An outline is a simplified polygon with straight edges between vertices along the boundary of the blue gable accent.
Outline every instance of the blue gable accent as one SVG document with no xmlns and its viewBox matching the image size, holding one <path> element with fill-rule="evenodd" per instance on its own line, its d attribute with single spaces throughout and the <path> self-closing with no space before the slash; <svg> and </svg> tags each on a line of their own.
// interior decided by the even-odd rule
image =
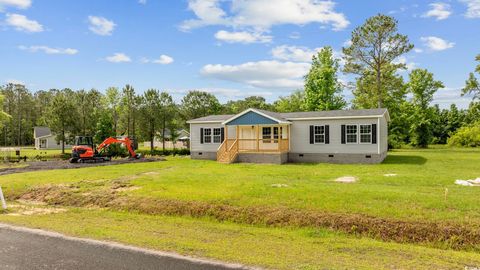
<svg viewBox="0 0 480 270">
<path fill-rule="evenodd" d="M 238 117 L 227 123 L 225 124 L 228 125 L 247 125 L 266 124 L 278 124 L 278 122 L 266 117 L 252 111 L 250 111 Z"/>
</svg>

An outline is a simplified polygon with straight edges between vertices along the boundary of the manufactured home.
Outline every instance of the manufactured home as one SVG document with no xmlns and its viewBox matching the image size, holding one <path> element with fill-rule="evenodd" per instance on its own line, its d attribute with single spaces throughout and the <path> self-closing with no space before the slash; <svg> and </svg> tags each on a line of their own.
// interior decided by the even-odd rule
<svg viewBox="0 0 480 270">
<path fill-rule="evenodd" d="M 35 149 L 39 150 L 60 149 L 62 148 L 62 141 L 57 141 L 56 139 L 56 135 L 49 129 L 51 128 L 40 126 L 36 126 L 38 127 L 34 127 L 34 131 Z M 71 144 L 70 146 L 67 142 L 64 147 L 67 148 L 71 148 Z"/>
<path fill-rule="evenodd" d="M 340 110 L 328 111 L 277 113 L 258 109 L 248 109 L 236 115 L 213 115 L 199 118 L 188 121 L 190 125 L 190 147 L 192 159 L 210 159 L 225 163 L 242 162 L 259 163 L 314 162 L 353 163 L 380 163 L 386 158 L 388 147 L 388 123 L 390 119 L 388 109 Z"/>
</svg>

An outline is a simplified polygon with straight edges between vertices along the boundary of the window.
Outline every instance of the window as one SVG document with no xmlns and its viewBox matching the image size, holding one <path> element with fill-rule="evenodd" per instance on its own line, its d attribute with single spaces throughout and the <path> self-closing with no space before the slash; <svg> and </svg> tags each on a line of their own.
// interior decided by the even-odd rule
<svg viewBox="0 0 480 270">
<path fill-rule="evenodd" d="M 262 130 L 262 135 L 263 143 L 271 143 L 272 128 L 270 127 L 263 127 Z"/>
<path fill-rule="evenodd" d="M 314 126 L 314 143 L 322 144 L 325 143 L 325 126 Z"/>
<path fill-rule="evenodd" d="M 212 143 L 212 129 L 206 128 L 204 130 L 204 143 Z"/>
<path fill-rule="evenodd" d="M 357 129 L 358 129 L 357 125 L 346 125 L 346 143 L 353 143 L 351 144 L 357 143 Z"/>
<path fill-rule="evenodd" d="M 372 141 L 372 126 L 370 125 L 360 125 L 360 143 L 371 143 Z"/>
<path fill-rule="evenodd" d="M 214 128 L 213 131 L 213 142 L 216 143 L 221 143 L 221 128 Z"/>
<path fill-rule="evenodd" d="M 273 127 L 273 133 L 274 143 L 278 143 L 279 135 L 279 128 L 277 127 Z"/>
</svg>

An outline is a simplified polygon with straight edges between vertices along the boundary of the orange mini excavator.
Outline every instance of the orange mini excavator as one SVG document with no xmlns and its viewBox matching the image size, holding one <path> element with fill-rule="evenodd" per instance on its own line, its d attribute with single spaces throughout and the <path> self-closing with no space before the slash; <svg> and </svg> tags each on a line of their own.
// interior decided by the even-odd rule
<svg viewBox="0 0 480 270">
<path fill-rule="evenodd" d="M 72 155 L 70 161 L 71 163 L 96 162 L 101 162 L 108 161 L 111 159 L 108 157 L 100 154 L 105 148 L 112 144 L 120 144 L 125 145 L 129 153 L 131 158 L 139 158 L 140 156 L 135 153 L 132 140 L 127 137 L 119 139 L 119 138 L 110 137 L 104 140 L 96 149 L 91 136 L 75 136 L 75 144 L 72 148 Z"/>
</svg>

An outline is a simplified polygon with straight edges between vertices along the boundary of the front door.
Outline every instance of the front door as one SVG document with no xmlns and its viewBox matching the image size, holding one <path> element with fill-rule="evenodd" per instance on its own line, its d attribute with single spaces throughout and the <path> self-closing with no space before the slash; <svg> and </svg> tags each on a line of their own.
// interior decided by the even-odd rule
<svg viewBox="0 0 480 270">
<path fill-rule="evenodd" d="M 239 126 L 240 130 L 239 131 L 239 149 L 242 150 L 248 150 L 253 151 L 251 150 L 256 150 L 256 131 L 255 126 Z"/>
</svg>

